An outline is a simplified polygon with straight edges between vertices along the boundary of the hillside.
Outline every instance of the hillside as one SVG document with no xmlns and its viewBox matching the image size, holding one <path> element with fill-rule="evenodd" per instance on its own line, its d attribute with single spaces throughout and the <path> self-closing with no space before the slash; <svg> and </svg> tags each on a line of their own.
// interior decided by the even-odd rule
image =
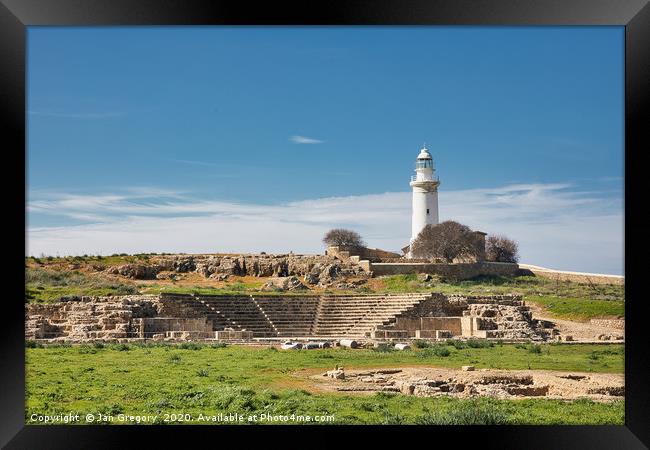
<svg viewBox="0 0 650 450">
<path fill-rule="evenodd" d="M 525 300 L 540 307 L 548 316 L 583 321 L 593 318 L 611 318 L 624 317 L 625 290 L 623 285 L 586 283 L 531 275 L 508 278 L 498 277 L 481 277 L 477 279 L 455 282 L 423 274 L 398 275 L 370 278 L 355 265 L 322 255 L 244 255 L 226 254 L 190 255 L 149 254 L 93 256 L 26 258 L 26 302 L 51 302 L 67 296 L 104 296 L 134 294 L 154 294 L 164 292 L 214 294 L 257 293 L 291 295 L 309 292 L 339 294 L 354 293 L 438 292 L 464 294 L 505 294 L 509 293 L 522 294 Z M 269 287 L 268 282 L 279 277 L 296 277 L 302 290 L 284 289 L 276 284 Z"/>
</svg>

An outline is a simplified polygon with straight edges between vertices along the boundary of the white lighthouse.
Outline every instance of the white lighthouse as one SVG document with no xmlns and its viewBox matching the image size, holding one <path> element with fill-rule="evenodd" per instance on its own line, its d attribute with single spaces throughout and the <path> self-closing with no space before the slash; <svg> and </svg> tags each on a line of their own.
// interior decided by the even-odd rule
<svg viewBox="0 0 650 450">
<path fill-rule="evenodd" d="M 439 220 L 438 213 L 438 187 L 440 183 L 436 175 L 434 176 L 433 160 L 425 145 L 423 146 L 416 160 L 415 176 L 411 177 L 410 185 L 413 191 L 412 204 L 412 233 L 410 241 L 411 244 L 426 225 L 431 224 L 438 224 Z"/>
</svg>

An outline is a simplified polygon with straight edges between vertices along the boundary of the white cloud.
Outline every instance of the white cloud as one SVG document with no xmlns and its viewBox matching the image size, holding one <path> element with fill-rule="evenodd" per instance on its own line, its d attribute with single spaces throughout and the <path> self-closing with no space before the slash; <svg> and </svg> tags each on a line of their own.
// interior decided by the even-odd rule
<svg viewBox="0 0 650 450">
<path fill-rule="evenodd" d="M 295 135 L 290 137 L 290 141 L 296 144 L 319 144 L 324 142 L 324 141 L 316 139 L 305 137 L 303 136 Z"/>
<path fill-rule="evenodd" d="M 287 252 L 322 253 L 321 237 L 330 227 L 344 226 L 360 231 L 370 246 L 396 251 L 407 243 L 410 236 L 411 202 L 409 191 L 357 196 L 324 198 L 273 205 L 262 205 L 215 201 L 198 201 L 175 192 L 142 189 L 125 193 L 96 196 L 60 194 L 32 200 L 28 206 L 29 214 L 59 216 L 91 222 L 79 225 L 51 227 L 33 227 L 28 229 L 28 254 L 107 254 L 125 252 Z M 440 192 L 440 220 L 453 219 L 488 233 L 504 234 L 518 241 L 523 262 L 557 269 L 607 273 L 623 273 L 623 216 L 622 199 L 603 198 L 599 193 L 570 191 L 568 184 L 525 184 L 486 189 L 475 189 Z M 159 192 L 164 192 L 164 198 L 158 197 Z"/>
</svg>

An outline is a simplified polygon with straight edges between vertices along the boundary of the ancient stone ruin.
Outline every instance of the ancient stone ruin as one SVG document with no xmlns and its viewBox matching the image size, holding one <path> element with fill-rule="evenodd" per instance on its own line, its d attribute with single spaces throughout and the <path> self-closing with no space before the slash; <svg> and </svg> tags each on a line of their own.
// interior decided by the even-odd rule
<svg viewBox="0 0 650 450">
<path fill-rule="evenodd" d="M 540 397 L 565 399 L 586 398 L 601 401 L 610 401 L 625 396 L 624 379 L 622 374 L 571 373 L 547 371 L 482 369 L 477 371 L 424 367 L 348 370 L 337 366 L 335 369 L 309 377 L 322 389 L 342 392 L 394 392 L 416 397 L 436 397 L 445 396 L 465 398 L 484 396 L 503 399 Z"/>
<path fill-rule="evenodd" d="M 113 297 L 76 297 L 50 304 L 28 304 L 26 308 L 26 338 L 32 340 L 48 340 L 78 342 L 93 340 L 131 340 L 156 339 L 179 340 L 239 340 L 322 337 L 327 338 L 353 338 L 388 340 L 409 338 L 417 339 L 478 338 L 543 340 L 553 336 L 552 324 L 533 319 L 529 310 L 519 296 L 447 296 L 437 293 L 407 294 L 335 295 L 196 295 L 180 294 L 136 295 Z"/>
<path fill-rule="evenodd" d="M 471 296 L 432 294 L 431 300 L 420 304 L 397 316 L 394 321 L 387 325 L 379 326 L 372 334 L 372 338 L 391 338 L 442 339 L 455 337 L 505 339 L 545 339 L 555 336 L 555 331 L 552 323 L 533 319 L 530 309 L 518 295 Z"/>
</svg>

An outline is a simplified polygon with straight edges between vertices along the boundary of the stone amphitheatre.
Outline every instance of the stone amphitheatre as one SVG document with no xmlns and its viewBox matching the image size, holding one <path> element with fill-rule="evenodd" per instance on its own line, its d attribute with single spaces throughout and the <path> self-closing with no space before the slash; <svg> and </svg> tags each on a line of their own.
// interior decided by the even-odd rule
<svg viewBox="0 0 650 450">
<path fill-rule="evenodd" d="M 512 276 L 525 271 L 516 264 L 479 261 L 449 264 L 416 261 L 398 262 L 395 254 L 369 249 L 365 255 L 355 256 L 331 246 L 325 255 L 178 255 L 158 256 L 146 264 L 129 264 L 94 268 L 99 275 L 126 279 L 167 281 L 190 274 L 212 281 L 224 281 L 232 277 L 250 276 L 267 280 L 258 292 L 241 294 L 160 293 L 102 297 L 80 296 L 64 297 L 53 303 L 28 303 L 26 310 L 26 339 L 43 342 L 132 341 L 223 341 L 256 343 L 286 340 L 329 340 L 354 339 L 361 343 L 398 342 L 416 340 L 475 339 L 492 339 L 512 341 L 580 340 L 567 333 L 553 321 L 533 316 L 533 312 L 519 294 L 444 294 L 435 291 L 435 284 L 429 292 L 406 293 L 350 293 L 374 277 L 378 268 L 381 274 L 417 271 L 423 281 L 431 277 L 431 273 L 458 280 L 484 275 Z M 593 324 L 603 330 L 600 339 L 623 340 L 622 324 L 611 320 Z M 590 282 L 607 282 L 593 277 Z"/>
</svg>

